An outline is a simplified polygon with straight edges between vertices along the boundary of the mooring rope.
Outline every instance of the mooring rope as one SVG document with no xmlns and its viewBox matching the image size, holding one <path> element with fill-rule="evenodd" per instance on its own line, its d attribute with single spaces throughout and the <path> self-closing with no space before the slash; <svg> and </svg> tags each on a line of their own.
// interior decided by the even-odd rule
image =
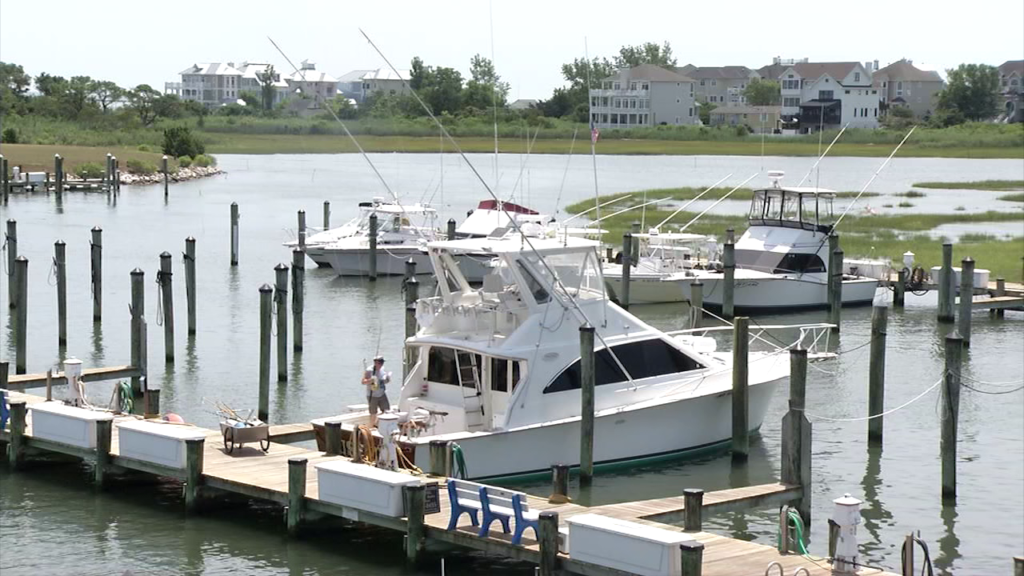
<svg viewBox="0 0 1024 576">
<path fill-rule="evenodd" d="M 853 422 L 866 421 L 892 414 L 918 401 L 943 383 L 945 378 L 945 372 L 941 377 L 933 384 L 918 395 L 905 403 L 897 407 L 875 415 L 863 417 L 851 418 L 834 418 L 813 414 L 808 412 L 804 409 L 798 411 L 803 411 L 806 416 L 813 419 L 832 422 Z"/>
</svg>

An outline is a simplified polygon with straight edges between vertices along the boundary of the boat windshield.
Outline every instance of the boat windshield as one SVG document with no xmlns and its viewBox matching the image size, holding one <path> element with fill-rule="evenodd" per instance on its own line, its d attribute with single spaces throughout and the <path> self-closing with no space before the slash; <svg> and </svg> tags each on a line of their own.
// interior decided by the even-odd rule
<svg viewBox="0 0 1024 576">
<path fill-rule="evenodd" d="M 735 250 L 735 261 L 737 267 L 756 270 L 775 274 L 798 273 L 822 273 L 826 271 L 824 263 L 820 257 L 815 254 L 803 253 L 783 253 L 744 249 L 746 250 Z"/>
<path fill-rule="evenodd" d="M 748 217 L 754 223 L 811 229 L 822 228 L 822 223 L 832 221 L 834 192 L 813 192 L 782 189 L 756 190 L 750 206 Z"/>
<path fill-rule="evenodd" d="M 582 299 L 600 299 L 605 297 L 603 278 L 595 250 L 546 255 L 543 264 L 540 260 L 540 256 L 536 254 L 526 254 L 525 258 L 540 277 L 547 285 L 557 287 L 551 275 L 552 270 L 570 296 Z"/>
</svg>

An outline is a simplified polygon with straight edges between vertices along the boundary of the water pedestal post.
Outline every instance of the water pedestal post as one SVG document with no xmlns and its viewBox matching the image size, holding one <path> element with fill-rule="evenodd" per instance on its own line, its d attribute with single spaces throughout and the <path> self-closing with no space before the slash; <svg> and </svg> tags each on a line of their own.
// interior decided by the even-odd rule
<svg viewBox="0 0 1024 576">
<path fill-rule="evenodd" d="M 833 570 L 842 573 L 856 573 L 858 569 L 858 559 L 857 526 L 860 522 L 860 513 L 859 506 L 863 502 L 847 493 L 842 497 L 834 500 L 835 507 L 832 520 L 838 525 L 838 539 L 832 565 Z"/>
<path fill-rule="evenodd" d="M 450 218 L 447 222 L 447 240 L 454 240 L 456 237 L 456 222 L 454 218 Z"/>
</svg>

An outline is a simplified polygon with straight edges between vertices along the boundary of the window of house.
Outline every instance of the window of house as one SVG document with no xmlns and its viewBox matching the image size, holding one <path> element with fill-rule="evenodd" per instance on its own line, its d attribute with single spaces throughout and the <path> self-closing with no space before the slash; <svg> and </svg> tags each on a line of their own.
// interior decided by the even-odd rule
<svg viewBox="0 0 1024 576">
<path fill-rule="evenodd" d="M 868 113 L 868 109 L 866 106 L 864 109 L 863 107 L 862 115 L 863 117 L 867 117 Z"/>
<path fill-rule="evenodd" d="M 1018 80 L 1016 79 L 1011 79 L 1010 81 L 1010 85 L 1013 86 L 1017 86 L 1018 84 Z"/>
<path fill-rule="evenodd" d="M 861 78 L 861 74 L 859 72 L 855 72 L 854 77 L 854 81 L 856 82 L 860 82 Z"/>
<path fill-rule="evenodd" d="M 615 90 L 619 90 L 621 85 L 620 84 L 619 82 L 615 82 L 613 86 L 614 91 Z"/>
<path fill-rule="evenodd" d="M 711 86 L 717 86 L 717 80 L 712 80 L 711 82 Z"/>
<path fill-rule="evenodd" d="M 706 84 L 706 80 L 702 79 L 700 81 L 700 85 L 703 86 L 707 85 Z"/>
<path fill-rule="evenodd" d="M 619 366 L 619 362 L 634 380 L 679 373 L 703 368 L 704 366 L 662 340 L 655 339 L 618 345 L 613 347 L 616 361 L 606 348 L 597 351 L 595 355 L 595 382 L 596 386 L 626 382 L 627 378 Z M 544 394 L 581 389 L 580 361 L 577 361 L 561 372 L 543 391 Z"/>
<path fill-rule="evenodd" d="M 849 90 L 845 90 L 845 94 L 849 95 L 852 92 Z"/>
<path fill-rule="evenodd" d="M 783 106 L 788 107 L 798 107 L 800 103 L 800 99 L 798 98 L 788 97 L 783 99 Z"/>
<path fill-rule="evenodd" d="M 876 117 L 877 119 L 878 113 L 878 108 L 874 108 L 874 117 Z"/>
<path fill-rule="evenodd" d="M 858 114 L 858 109 L 856 108 L 854 108 L 854 117 L 856 118 Z"/>
<path fill-rule="evenodd" d="M 643 83 L 642 86 L 642 90 L 649 90 L 649 84 L 647 83 Z"/>
<path fill-rule="evenodd" d="M 693 108 L 691 107 L 689 108 L 688 109 L 688 116 L 691 117 L 693 116 Z"/>
<path fill-rule="evenodd" d="M 818 94 L 818 100 L 834 100 L 834 92 L 831 90 L 820 90 Z"/>
<path fill-rule="evenodd" d="M 631 82 L 630 86 L 630 90 L 637 90 L 637 83 L 635 82 Z"/>
<path fill-rule="evenodd" d="M 681 103 L 681 100 L 677 98 L 677 103 Z"/>
<path fill-rule="evenodd" d="M 607 90 L 611 89 L 612 86 L 611 82 L 604 82 L 603 84 L 603 88 Z"/>
</svg>

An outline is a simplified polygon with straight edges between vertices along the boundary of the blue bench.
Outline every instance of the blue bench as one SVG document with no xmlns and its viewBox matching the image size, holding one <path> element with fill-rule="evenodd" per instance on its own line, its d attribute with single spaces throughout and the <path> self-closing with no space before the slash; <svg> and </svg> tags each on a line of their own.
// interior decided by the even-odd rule
<svg viewBox="0 0 1024 576">
<path fill-rule="evenodd" d="M 473 526 L 478 526 L 476 516 L 477 510 L 481 511 L 482 517 L 479 523 L 478 537 L 487 536 L 494 521 L 500 522 L 504 534 L 513 533 L 511 544 L 520 545 L 524 531 L 528 528 L 532 528 L 537 536 L 539 512 L 530 511 L 525 494 L 451 478 L 448 482 L 448 488 L 451 504 L 451 517 L 448 530 L 454 530 L 462 513 L 468 513 Z M 514 519 L 514 533 L 510 524 Z"/>
</svg>

